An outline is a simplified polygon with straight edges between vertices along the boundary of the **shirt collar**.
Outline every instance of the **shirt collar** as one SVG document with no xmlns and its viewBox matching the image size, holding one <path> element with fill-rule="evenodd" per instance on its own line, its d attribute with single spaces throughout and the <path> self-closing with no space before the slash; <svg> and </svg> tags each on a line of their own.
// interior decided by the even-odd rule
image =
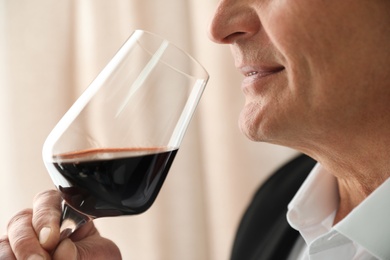
<svg viewBox="0 0 390 260">
<path fill-rule="evenodd" d="M 330 174 L 318 163 L 313 169 L 296 194 L 288 206 L 287 219 L 290 225 L 295 229 L 299 231 L 307 244 L 309 244 L 317 237 L 327 232 L 331 229 L 334 215 L 337 208 L 339 199 L 338 195 L 337 180 Z"/>
<path fill-rule="evenodd" d="M 332 226 L 339 199 L 338 192 L 337 181 L 335 177 L 329 173 L 318 163 L 309 175 L 288 206 L 287 219 L 291 226 L 299 231 L 308 245 L 318 237 L 332 230 L 335 230 L 351 240 L 356 242 L 374 255 L 382 259 L 387 259 L 390 255 L 390 248 L 387 243 L 390 241 L 390 223 L 388 219 L 390 215 L 390 178 L 379 187 L 341 221 L 333 227 Z"/>
<path fill-rule="evenodd" d="M 390 177 L 386 181 L 373 192 L 360 204 L 344 218 L 344 219 L 334 226 L 335 230 L 364 247 L 369 252 L 381 259 L 389 259 L 390 253 L 389 240 L 390 242 L 390 224 L 389 220 L 390 212 Z"/>
</svg>

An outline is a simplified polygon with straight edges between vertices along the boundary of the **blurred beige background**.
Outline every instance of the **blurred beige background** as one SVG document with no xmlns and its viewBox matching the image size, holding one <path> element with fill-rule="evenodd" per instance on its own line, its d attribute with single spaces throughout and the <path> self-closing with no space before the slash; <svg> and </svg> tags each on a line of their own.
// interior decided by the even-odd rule
<svg viewBox="0 0 390 260">
<path fill-rule="evenodd" d="M 30 207 L 34 195 L 40 191 L 54 187 L 42 163 L 41 150 L 45 138 L 59 119 L 115 53 L 134 29 L 144 29 L 161 35 L 187 51 L 204 65 L 211 77 L 197 112 L 160 194 L 152 208 L 142 215 L 95 220 L 102 234 L 116 242 L 121 249 L 124 259 L 157 260 L 171 260 L 228 259 L 234 234 L 241 216 L 254 191 L 273 170 L 296 153 L 292 150 L 272 145 L 250 142 L 241 135 L 237 126 L 237 118 L 244 100 L 240 88 L 241 77 L 235 70 L 228 47 L 211 43 L 207 37 L 207 27 L 218 0 L 69 0 L 65 1 L 43 0 L 0 0 L 0 191 L 0 233 L 5 233 L 8 220 L 13 214 L 25 207 Z"/>
</svg>

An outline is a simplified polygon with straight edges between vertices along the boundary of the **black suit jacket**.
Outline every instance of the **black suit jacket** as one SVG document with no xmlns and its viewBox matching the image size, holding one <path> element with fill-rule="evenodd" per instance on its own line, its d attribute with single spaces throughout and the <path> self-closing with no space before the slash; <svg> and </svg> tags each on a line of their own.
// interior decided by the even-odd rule
<svg viewBox="0 0 390 260">
<path fill-rule="evenodd" d="M 287 258 L 294 244 L 298 237 L 299 233 L 290 227 L 286 219 L 287 206 L 305 179 L 316 163 L 313 159 L 305 155 L 300 155 L 276 171 L 258 190 L 254 196 L 243 217 L 239 226 L 235 239 L 231 256 L 231 260 L 282 260 Z"/>
</svg>

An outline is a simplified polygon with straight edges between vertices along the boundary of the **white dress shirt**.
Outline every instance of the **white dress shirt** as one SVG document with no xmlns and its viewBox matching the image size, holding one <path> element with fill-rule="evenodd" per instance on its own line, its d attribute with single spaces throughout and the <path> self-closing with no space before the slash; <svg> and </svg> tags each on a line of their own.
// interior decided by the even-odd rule
<svg viewBox="0 0 390 260">
<path fill-rule="evenodd" d="M 333 226 L 333 222 L 338 205 L 339 198 L 336 178 L 325 170 L 320 164 L 317 164 L 300 188 L 288 207 L 287 220 L 294 229 L 298 230 L 306 243 L 299 255 L 299 259 L 305 259 L 317 260 L 321 259 L 332 260 L 343 260 L 390 259 L 390 178 L 379 187 L 342 220 Z"/>
</svg>

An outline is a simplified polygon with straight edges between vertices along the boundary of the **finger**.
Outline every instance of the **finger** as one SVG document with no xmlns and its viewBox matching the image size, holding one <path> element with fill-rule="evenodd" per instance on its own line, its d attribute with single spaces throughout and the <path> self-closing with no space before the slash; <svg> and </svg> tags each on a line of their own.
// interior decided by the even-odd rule
<svg viewBox="0 0 390 260">
<path fill-rule="evenodd" d="M 70 237 L 73 242 L 77 242 L 91 236 L 98 235 L 99 237 L 99 233 L 95 226 L 93 221 L 89 221 L 77 229 L 76 230 Z"/>
<path fill-rule="evenodd" d="M 0 237 L 0 260 L 16 260 L 16 258 L 12 251 L 11 247 L 9 243 L 8 238 L 7 236 L 2 236 L 4 237 Z"/>
<path fill-rule="evenodd" d="M 92 221 L 90 221 L 78 228 L 69 238 L 62 241 L 61 242 L 56 249 L 52 257 L 53 257 L 54 260 L 76 260 L 77 258 L 78 253 L 77 252 L 77 248 L 74 242 L 83 240 L 84 239 L 89 239 L 89 237 L 95 234 L 98 234 L 98 232 Z M 90 259 L 88 258 L 83 258 L 86 259 Z"/>
<path fill-rule="evenodd" d="M 111 240 L 104 238 L 97 234 L 86 240 L 82 240 L 75 243 L 77 250 L 77 259 L 81 260 L 82 259 L 87 259 L 106 260 L 104 259 L 120 260 L 122 259 L 121 254 L 119 249 Z"/>
<path fill-rule="evenodd" d="M 100 236 L 96 229 L 92 223 L 88 223 L 86 228 L 77 231 L 82 231 L 74 234 L 71 237 L 72 240 L 66 239 L 60 243 L 53 256 L 54 260 L 72 259 L 87 260 L 85 259 L 103 260 L 107 259 L 118 260 L 122 259 L 121 254 L 118 247 L 111 241 L 107 239 Z M 89 234 L 84 239 L 80 239 L 87 234 Z M 72 241 L 73 239 L 78 241 Z"/>
<path fill-rule="evenodd" d="M 77 249 L 74 243 L 68 238 L 66 239 L 64 239 L 59 245 L 53 255 L 53 260 L 77 260 Z M 87 260 L 87 258 L 84 259 Z"/>
<path fill-rule="evenodd" d="M 7 228 L 8 234 L 8 238 L 10 246 L 17 260 L 18 259 L 26 259 L 29 257 L 36 256 L 32 259 L 50 259 L 50 257 L 46 251 L 42 248 L 39 242 L 31 223 L 32 219 L 32 209 L 28 209 L 20 212 L 13 217 L 9 223 Z"/>
<path fill-rule="evenodd" d="M 33 210 L 32 224 L 37 235 L 38 235 L 39 241 L 43 248 L 49 251 L 53 250 L 57 245 L 59 241 L 60 231 L 59 222 L 60 224 L 61 210 L 61 203 L 62 199 L 58 191 L 53 190 L 49 190 L 38 194 L 34 197 Z"/>
</svg>

